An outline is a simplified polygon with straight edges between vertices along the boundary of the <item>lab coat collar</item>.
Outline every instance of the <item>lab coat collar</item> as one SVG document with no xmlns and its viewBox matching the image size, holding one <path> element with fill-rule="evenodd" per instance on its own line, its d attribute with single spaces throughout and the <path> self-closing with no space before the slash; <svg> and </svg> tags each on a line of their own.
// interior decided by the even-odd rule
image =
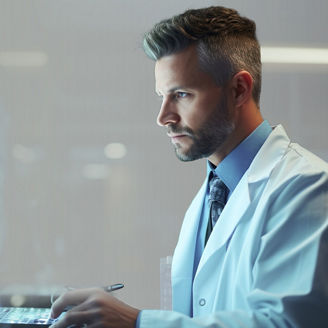
<svg viewBox="0 0 328 328">
<path fill-rule="evenodd" d="M 274 126 L 272 132 L 263 145 L 251 164 L 247 173 L 248 177 L 248 183 L 251 185 L 263 180 L 268 179 L 273 169 L 277 163 L 283 156 L 286 151 L 290 141 L 282 125 Z"/>
</svg>

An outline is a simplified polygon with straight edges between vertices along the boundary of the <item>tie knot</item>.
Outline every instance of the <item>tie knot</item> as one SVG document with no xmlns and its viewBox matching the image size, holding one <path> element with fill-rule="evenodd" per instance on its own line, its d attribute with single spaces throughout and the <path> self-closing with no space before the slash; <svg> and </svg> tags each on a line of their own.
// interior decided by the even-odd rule
<svg viewBox="0 0 328 328">
<path fill-rule="evenodd" d="M 210 203 L 214 201 L 220 202 L 221 204 L 225 204 L 226 202 L 228 192 L 228 188 L 226 186 L 220 178 L 216 176 L 213 176 L 211 180 L 210 178 L 209 187 L 210 190 L 209 195 L 209 201 Z"/>
</svg>

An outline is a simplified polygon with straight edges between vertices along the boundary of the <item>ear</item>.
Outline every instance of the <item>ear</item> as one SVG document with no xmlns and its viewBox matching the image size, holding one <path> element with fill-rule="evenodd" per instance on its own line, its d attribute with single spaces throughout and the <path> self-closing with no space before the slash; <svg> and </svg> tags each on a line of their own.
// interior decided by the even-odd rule
<svg viewBox="0 0 328 328">
<path fill-rule="evenodd" d="M 249 101 L 252 97 L 253 81 L 253 79 L 250 73 L 244 70 L 235 74 L 231 81 L 232 88 L 233 92 L 233 102 L 234 100 L 235 107 L 239 107 L 243 105 Z"/>
</svg>

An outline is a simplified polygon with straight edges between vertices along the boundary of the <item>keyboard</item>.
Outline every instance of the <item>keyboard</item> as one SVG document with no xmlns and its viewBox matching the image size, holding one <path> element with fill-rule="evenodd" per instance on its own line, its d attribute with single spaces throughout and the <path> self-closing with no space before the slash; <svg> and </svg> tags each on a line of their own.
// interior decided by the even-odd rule
<svg viewBox="0 0 328 328">
<path fill-rule="evenodd" d="M 31 308 L 9 307 L 0 307 L 0 324 L 25 324 L 42 325 L 46 325 L 48 326 L 58 320 L 56 319 L 50 319 L 50 308 Z"/>
</svg>

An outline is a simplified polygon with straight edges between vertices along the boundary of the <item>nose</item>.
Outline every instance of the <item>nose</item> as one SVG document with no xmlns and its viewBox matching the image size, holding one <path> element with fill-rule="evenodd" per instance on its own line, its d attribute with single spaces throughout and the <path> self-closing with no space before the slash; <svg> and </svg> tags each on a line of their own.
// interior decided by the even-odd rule
<svg viewBox="0 0 328 328">
<path fill-rule="evenodd" d="M 180 117 L 177 112 L 177 110 L 172 102 L 171 102 L 167 99 L 163 99 L 163 100 L 159 113 L 157 117 L 157 124 L 160 126 L 165 126 L 169 124 L 175 124 L 179 122 L 180 121 Z"/>
</svg>

